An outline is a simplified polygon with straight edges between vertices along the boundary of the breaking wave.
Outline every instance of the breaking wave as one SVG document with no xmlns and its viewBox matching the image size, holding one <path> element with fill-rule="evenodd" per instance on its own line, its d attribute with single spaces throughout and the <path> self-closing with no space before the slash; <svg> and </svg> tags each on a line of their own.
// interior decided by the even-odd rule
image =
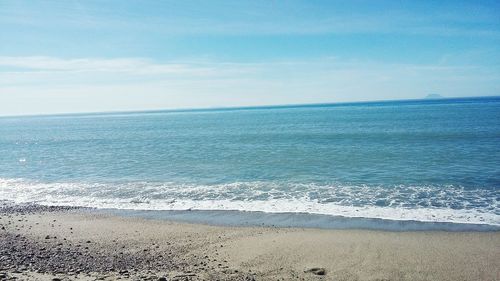
<svg viewBox="0 0 500 281">
<path fill-rule="evenodd" d="M 0 179 L 0 199 L 20 204 L 27 203 L 35 203 L 45 205 L 65 205 L 100 208 L 143 210 L 221 210 L 260 211 L 272 213 L 304 213 L 361 218 L 375 218 L 395 220 L 411 220 L 427 222 L 444 222 L 500 225 L 500 211 L 498 205 L 500 194 L 495 190 L 473 189 L 454 186 L 388 186 L 348 185 L 334 184 L 326 185 L 284 182 L 239 182 L 207 185 L 199 184 L 182 184 L 170 182 L 129 182 L 115 183 L 41 182 L 18 179 Z"/>
</svg>

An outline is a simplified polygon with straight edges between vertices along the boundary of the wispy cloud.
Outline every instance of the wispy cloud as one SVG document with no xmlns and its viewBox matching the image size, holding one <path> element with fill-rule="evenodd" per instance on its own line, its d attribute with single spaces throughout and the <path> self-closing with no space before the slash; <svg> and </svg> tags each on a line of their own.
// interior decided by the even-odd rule
<svg viewBox="0 0 500 281">
<path fill-rule="evenodd" d="M 179 74 L 202 75 L 212 74 L 213 70 L 212 68 L 191 64 L 180 64 L 176 63 L 162 64 L 154 63 L 147 59 L 135 58 L 101 59 L 103 58 L 84 58 L 68 59 L 40 56 L 16 57 L 6 57 L 0 57 L 0 67 L 9 67 L 15 72 L 30 72 L 34 71 L 53 72 L 105 72 L 141 74 L 145 75 L 152 74 Z"/>
<path fill-rule="evenodd" d="M 500 81 L 496 70 L 467 66 L 392 64 L 372 62 L 352 62 L 335 59 L 320 59 L 313 61 L 288 61 L 257 63 L 225 63 L 221 62 L 175 63 L 175 69 L 182 68 L 182 74 L 170 70 L 168 63 L 157 63 L 142 59 L 126 58 L 115 60 L 46 58 L 47 67 L 40 65 L 40 61 L 29 58 L 3 59 L 0 64 L 26 68 L 22 72 L 0 71 L 0 111 L 1 115 L 48 113 L 154 109 L 197 107 L 232 106 L 351 101 L 386 99 L 418 98 L 436 92 L 446 96 L 490 95 L 500 93 Z M 211 70 L 209 72 L 197 71 L 198 67 Z M 145 73 L 142 68 L 152 69 Z M 89 63 L 75 63 L 83 61 Z"/>
<path fill-rule="evenodd" d="M 51 5 L 50 14 L 46 11 L 49 5 L 38 4 L 33 7 L 32 3 L 20 2 L 4 6 L 0 13 L 0 23 L 52 27 L 68 26 L 74 28 L 109 31 L 146 32 L 154 34 L 173 35 L 193 35 L 206 34 L 229 35 L 328 34 L 364 34 L 368 33 L 379 34 L 412 34 L 454 36 L 479 36 L 500 37 L 498 29 L 500 22 L 497 12 L 493 11 L 496 7 L 487 7 L 472 3 L 457 5 L 449 4 L 433 5 L 429 3 L 398 5 L 390 2 L 386 5 L 371 3 L 354 3 L 347 5 L 336 5 L 335 1 L 327 5 L 315 5 L 309 2 L 297 2 L 293 3 L 262 1 L 238 2 L 232 1 L 219 5 L 203 1 L 188 1 L 178 2 L 164 1 L 147 5 L 140 3 L 138 7 L 118 2 L 102 3 L 96 5 L 91 2 L 67 1 Z M 352 9 L 357 5 L 364 5 L 365 9 Z M 463 13 L 464 8 L 474 12 Z"/>
<path fill-rule="evenodd" d="M 496 69 L 487 68 L 471 65 L 446 65 L 440 62 L 433 64 L 401 64 L 370 61 L 353 61 L 330 58 L 243 63 L 208 61 L 180 62 L 164 63 L 142 58 L 120 58 L 116 59 L 76 58 L 69 59 L 50 57 L 0 57 L 0 96 L 17 94 L 37 96 L 40 92 L 57 93 L 64 97 L 92 95 L 115 97 L 120 94 L 126 93 L 140 101 L 145 95 L 154 94 L 159 107 L 165 106 L 165 100 L 169 100 L 170 107 L 193 105 L 200 105 L 199 101 L 204 100 L 203 105 L 242 105 L 246 101 L 255 104 L 359 100 L 386 98 L 407 98 L 423 96 L 429 92 L 440 92 L 448 96 L 467 95 L 467 91 L 477 94 L 494 94 L 491 89 L 498 89 L 500 84 Z"/>
<path fill-rule="evenodd" d="M 0 114 L 17 113 L 135 109 L 152 109 L 172 107 L 218 106 L 347 101 L 422 97 L 433 91 L 446 96 L 489 95 L 500 93 L 500 76 L 498 44 L 500 39 L 499 4 L 493 1 L 350 1 L 201 1 L 196 0 L 176 1 L 40 1 L 6 0 L 0 3 Z"/>
</svg>

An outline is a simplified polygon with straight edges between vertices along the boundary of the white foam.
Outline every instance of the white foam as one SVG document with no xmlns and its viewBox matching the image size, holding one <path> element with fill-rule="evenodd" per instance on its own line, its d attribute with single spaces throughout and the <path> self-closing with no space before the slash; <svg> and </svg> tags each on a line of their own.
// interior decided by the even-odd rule
<svg viewBox="0 0 500 281">
<path fill-rule="evenodd" d="M 455 209 L 444 207 L 406 207 L 401 204 L 385 206 L 378 206 L 369 204 L 361 205 L 345 205 L 346 201 L 324 202 L 305 196 L 294 198 L 277 198 L 269 197 L 264 200 L 253 199 L 248 201 L 248 196 L 257 197 L 261 194 L 277 192 L 276 186 L 268 182 L 265 189 L 259 187 L 264 183 L 237 183 L 215 186 L 199 185 L 179 185 L 162 183 L 158 185 L 143 183 L 126 183 L 120 186 L 99 184 L 65 183 L 47 183 L 31 182 L 20 179 L 0 179 L 0 200 L 7 200 L 17 203 L 36 203 L 46 205 L 79 206 L 85 207 L 142 210 L 223 210 L 256 211 L 275 213 L 307 213 L 350 217 L 375 218 L 395 220 L 411 220 L 427 222 L 444 222 L 486 224 L 500 226 L 500 219 L 496 198 L 492 199 L 495 206 Z M 238 195 L 240 199 L 230 198 L 220 198 L 220 194 L 228 195 L 242 188 L 246 190 L 246 194 Z M 342 191 L 344 197 L 354 196 L 360 187 L 355 187 L 351 193 L 345 193 L 349 190 L 344 187 Z M 202 195 L 205 197 L 200 199 L 191 199 L 186 196 L 198 197 Z M 116 188 L 123 189 L 118 195 Z"/>
</svg>

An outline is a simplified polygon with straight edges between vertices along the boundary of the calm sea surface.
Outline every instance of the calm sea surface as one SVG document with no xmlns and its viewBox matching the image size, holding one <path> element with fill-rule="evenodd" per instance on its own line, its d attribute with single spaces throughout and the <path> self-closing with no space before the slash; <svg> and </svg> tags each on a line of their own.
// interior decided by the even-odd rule
<svg viewBox="0 0 500 281">
<path fill-rule="evenodd" d="M 297 212 L 358 217 L 425 221 L 500 224 L 500 97 L 486 98 L 368 103 L 239 109 L 46 116 L 0 118 L 0 200 L 17 203 L 36 202 L 43 204 L 88 206 L 102 208 L 149 210 L 236 210 L 278 212 Z"/>
</svg>

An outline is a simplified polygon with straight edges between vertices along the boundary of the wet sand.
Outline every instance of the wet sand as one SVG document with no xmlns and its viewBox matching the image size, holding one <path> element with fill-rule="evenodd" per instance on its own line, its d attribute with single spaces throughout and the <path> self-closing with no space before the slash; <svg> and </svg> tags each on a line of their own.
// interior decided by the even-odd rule
<svg viewBox="0 0 500 281">
<path fill-rule="evenodd" d="M 15 277 L 19 280 L 120 280 L 500 280 L 500 232 L 399 232 L 356 230 L 330 230 L 291 228 L 215 226 L 121 217 L 94 212 L 92 210 L 36 206 L 28 208 L 12 207 L 0 209 L 0 280 L 8 280 Z"/>
</svg>

